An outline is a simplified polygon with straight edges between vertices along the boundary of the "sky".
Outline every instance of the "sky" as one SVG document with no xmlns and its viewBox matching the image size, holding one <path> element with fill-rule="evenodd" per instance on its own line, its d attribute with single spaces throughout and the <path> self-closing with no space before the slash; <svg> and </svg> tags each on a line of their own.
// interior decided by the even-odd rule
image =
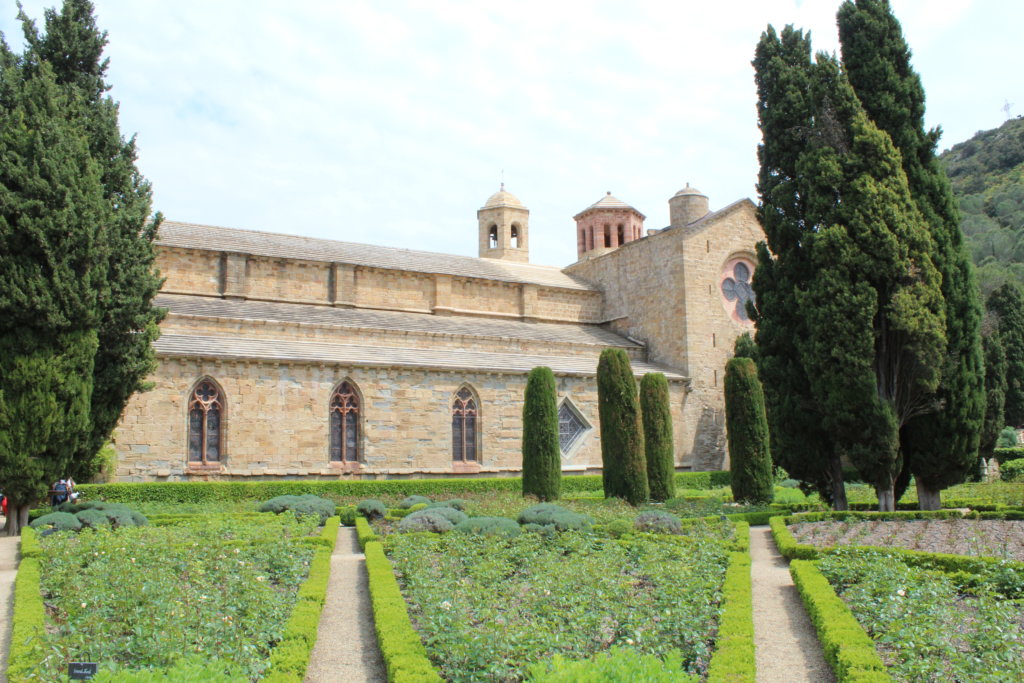
<svg viewBox="0 0 1024 683">
<path fill-rule="evenodd" d="M 688 182 L 709 196 L 712 211 L 747 196 L 756 202 L 757 148 L 756 92 L 750 63 L 758 38 L 768 24 L 810 29 L 816 51 L 837 51 L 836 11 L 840 3 L 829 0 L 723 0 L 718 3 L 626 1 L 321 0 L 290 3 L 264 0 L 95 0 L 98 23 L 108 34 L 109 79 L 124 135 L 137 135 L 140 170 L 153 184 L 154 208 L 172 220 L 476 256 L 477 211 L 502 183 L 530 209 L 530 262 L 563 266 L 576 260 L 575 215 L 609 191 L 647 215 L 646 229 L 668 225 L 668 199 Z M 926 125 L 943 128 L 942 149 L 1024 113 L 1023 2 L 1003 0 L 891 0 L 927 93 Z M 0 0 L 0 30 L 14 49 L 23 47 L 15 2 Z M 56 0 L 21 0 L 28 15 L 38 20 Z"/>
</svg>

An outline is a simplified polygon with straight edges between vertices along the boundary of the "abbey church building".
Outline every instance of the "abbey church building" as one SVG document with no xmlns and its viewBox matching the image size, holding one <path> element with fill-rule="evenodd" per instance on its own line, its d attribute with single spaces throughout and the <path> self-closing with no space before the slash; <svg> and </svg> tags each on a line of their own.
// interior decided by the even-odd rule
<svg viewBox="0 0 1024 683">
<path fill-rule="evenodd" d="M 688 185 L 669 200 L 671 226 L 646 229 L 642 212 L 609 194 L 574 216 L 576 263 L 564 268 L 529 263 L 529 209 L 503 187 L 477 211 L 479 258 L 165 221 L 157 238 L 158 266 L 166 280 L 155 304 L 169 310 L 154 348 L 159 362 L 152 391 L 133 396 L 115 433 L 120 481 L 269 477 L 387 477 L 515 474 L 521 469 L 522 395 L 529 370 L 542 364 L 552 368 L 557 380 L 563 469 L 567 473 L 601 471 L 596 375 L 598 356 L 605 347 L 620 347 L 629 354 L 638 381 L 647 372 L 662 372 L 669 381 L 678 469 L 719 469 L 727 465 L 722 381 L 736 336 L 752 329 L 743 305 L 750 297 L 755 244 L 763 238 L 751 201 L 744 199 L 712 212 L 707 198 Z"/>
</svg>

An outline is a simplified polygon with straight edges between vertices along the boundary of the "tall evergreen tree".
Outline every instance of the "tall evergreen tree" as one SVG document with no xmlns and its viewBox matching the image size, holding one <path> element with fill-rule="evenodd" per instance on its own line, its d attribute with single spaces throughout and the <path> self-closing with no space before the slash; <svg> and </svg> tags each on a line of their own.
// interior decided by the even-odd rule
<svg viewBox="0 0 1024 683">
<path fill-rule="evenodd" d="M 981 309 L 974 273 L 959 225 L 960 221 L 950 184 L 934 150 L 941 131 L 924 129 L 925 94 L 919 77 L 910 64 L 910 52 L 887 0 L 846 0 L 839 10 L 838 21 L 843 67 L 864 110 L 876 126 L 889 135 L 900 154 L 910 193 L 936 246 L 931 256 L 941 276 L 945 313 L 946 346 L 942 355 L 941 381 L 934 400 L 936 409 L 907 421 L 901 430 L 900 444 L 905 463 L 915 477 L 922 509 L 939 509 L 941 489 L 963 481 L 976 464 L 978 444 L 985 407 L 984 378 L 980 331 Z"/>
<path fill-rule="evenodd" d="M 640 381 L 640 406 L 642 418 L 645 455 L 650 498 L 655 501 L 665 501 L 675 496 L 675 470 L 674 439 L 668 382 L 662 373 L 646 373 Z"/>
<path fill-rule="evenodd" d="M 808 336 L 798 342 L 812 387 L 824 410 L 824 423 L 840 439 L 865 481 L 875 485 L 881 511 L 895 509 L 894 485 L 901 468 L 899 430 L 912 419 L 934 409 L 934 393 L 938 386 L 945 343 L 945 308 L 941 290 L 941 276 L 933 262 L 934 244 L 912 200 L 899 155 L 888 135 L 871 123 L 835 59 L 819 54 L 811 87 L 816 113 L 799 165 L 809 221 L 819 229 L 811 243 L 814 277 L 796 299 L 808 324 Z"/>
<path fill-rule="evenodd" d="M 983 327 L 983 343 L 985 370 L 986 409 L 979 447 L 979 454 L 982 459 L 988 459 L 992 457 L 1000 433 L 1006 424 L 1004 410 L 1007 386 L 1006 377 L 1008 364 L 1004 348 L 998 330 L 998 323 L 994 315 L 990 313 L 986 317 Z"/>
<path fill-rule="evenodd" d="M 597 370 L 597 382 L 602 460 L 602 472 L 605 496 L 622 498 L 634 506 L 649 500 L 649 493 L 640 408 L 635 381 L 628 356 L 622 348 L 608 348 L 601 352 Z"/>
<path fill-rule="evenodd" d="M 69 472 L 75 446 L 88 432 L 97 336 L 99 285 L 106 276 L 107 248 L 103 240 L 105 209 L 99 168 L 90 153 L 75 114 L 82 105 L 78 97 L 59 88 L 47 63 L 30 68 L 0 41 L 0 283 L 0 485 L 9 498 L 7 534 L 16 535 L 27 521 L 28 508 L 46 495 L 49 483 Z"/>
<path fill-rule="evenodd" d="M 556 500 L 560 497 L 561 465 L 556 381 L 552 370 L 547 367 L 536 367 L 529 373 L 524 396 L 522 443 L 522 477 L 523 495 L 533 495 L 544 501 Z"/>
<path fill-rule="evenodd" d="M 98 162 L 105 209 L 106 276 L 100 284 L 98 334 L 99 344 L 94 363 L 90 429 L 73 447 L 74 453 L 68 475 L 87 481 L 98 469 L 97 453 L 109 437 L 131 395 L 149 387 L 144 378 L 156 367 L 151 344 L 160 334 L 157 327 L 165 312 L 151 305 L 162 281 L 155 270 L 153 242 L 161 217 L 151 218 L 151 188 L 135 166 L 137 155 L 134 137 L 127 140 L 121 136 L 118 120 L 118 106 L 108 94 L 111 86 L 105 81 L 109 61 L 102 57 L 108 36 L 96 26 L 93 4 L 87 0 L 65 0 L 61 12 L 51 9 L 45 12 L 45 32 L 41 34 L 24 12 L 20 15 L 28 48 L 25 59 L 29 72 L 46 63 L 53 71 L 58 86 L 82 103 L 75 118 L 85 133 L 91 155 Z"/>
<path fill-rule="evenodd" d="M 814 273 L 810 247 L 816 227 L 806 220 L 807 199 L 801 189 L 798 165 L 814 116 L 810 88 L 812 68 L 810 38 L 791 26 L 785 27 L 780 36 L 770 25 L 759 41 L 753 63 L 758 94 L 757 110 L 763 141 L 758 148 L 760 167 L 758 181 L 759 204 L 758 213 L 767 241 L 758 246 L 758 265 L 752 280 L 757 299 L 755 315 L 758 369 L 764 386 L 773 460 L 791 475 L 817 491 L 837 509 L 846 509 L 840 445 L 823 423 L 821 406 L 811 390 L 810 380 L 793 342 L 808 337 L 807 321 L 799 313 L 796 294 L 807 287 Z"/>
<path fill-rule="evenodd" d="M 724 380 L 724 386 L 732 491 L 735 500 L 757 504 L 769 504 L 774 498 L 774 479 L 769 445 L 770 441 L 762 388 L 754 362 L 748 358 L 734 358 L 727 361 Z"/>
<path fill-rule="evenodd" d="M 1007 358 L 1006 375 L 1005 416 L 1006 424 L 1016 427 L 1024 426 L 1024 293 L 1015 283 L 1007 283 L 992 293 L 987 302 L 987 309 L 996 316 L 998 321 L 998 334 Z"/>
</svg>

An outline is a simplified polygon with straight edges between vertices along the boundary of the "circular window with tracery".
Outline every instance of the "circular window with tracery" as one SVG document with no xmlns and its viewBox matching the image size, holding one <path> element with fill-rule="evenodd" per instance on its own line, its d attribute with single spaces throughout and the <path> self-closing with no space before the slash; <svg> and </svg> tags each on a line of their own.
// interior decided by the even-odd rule
<svg viewBox="0 0 1024 683">
<path fill-rule="evenodd" d="M 747 324 L 752 324 L 746 309 L 747 302 L 755 302 L 755 297 L 751 283 L 754 266 L 751 260 L 742 257 L 729 260 L 723 268 L 720 280 L 720 289 L 723 305 L 734 321 Z"/>
</svg>

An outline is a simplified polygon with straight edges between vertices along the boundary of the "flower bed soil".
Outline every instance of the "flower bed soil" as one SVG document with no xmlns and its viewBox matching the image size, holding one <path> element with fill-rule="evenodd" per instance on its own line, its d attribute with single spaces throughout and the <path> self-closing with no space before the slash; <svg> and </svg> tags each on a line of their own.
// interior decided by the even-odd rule
<svg viewBox="0 0 1024 683">
<path fill-rule="evenodd" d="M 1024 521 L 955 519 L 951 520 L 860 521 L 839 521 L 805 522 L 789 525 L 789 529 L 798 542 L 821 548 L 835 546 L 862 545 L 884 547 L 897 547 L 912 550 L 974 556 L 990 556 L 1024 562 Z"/>
</svg>

